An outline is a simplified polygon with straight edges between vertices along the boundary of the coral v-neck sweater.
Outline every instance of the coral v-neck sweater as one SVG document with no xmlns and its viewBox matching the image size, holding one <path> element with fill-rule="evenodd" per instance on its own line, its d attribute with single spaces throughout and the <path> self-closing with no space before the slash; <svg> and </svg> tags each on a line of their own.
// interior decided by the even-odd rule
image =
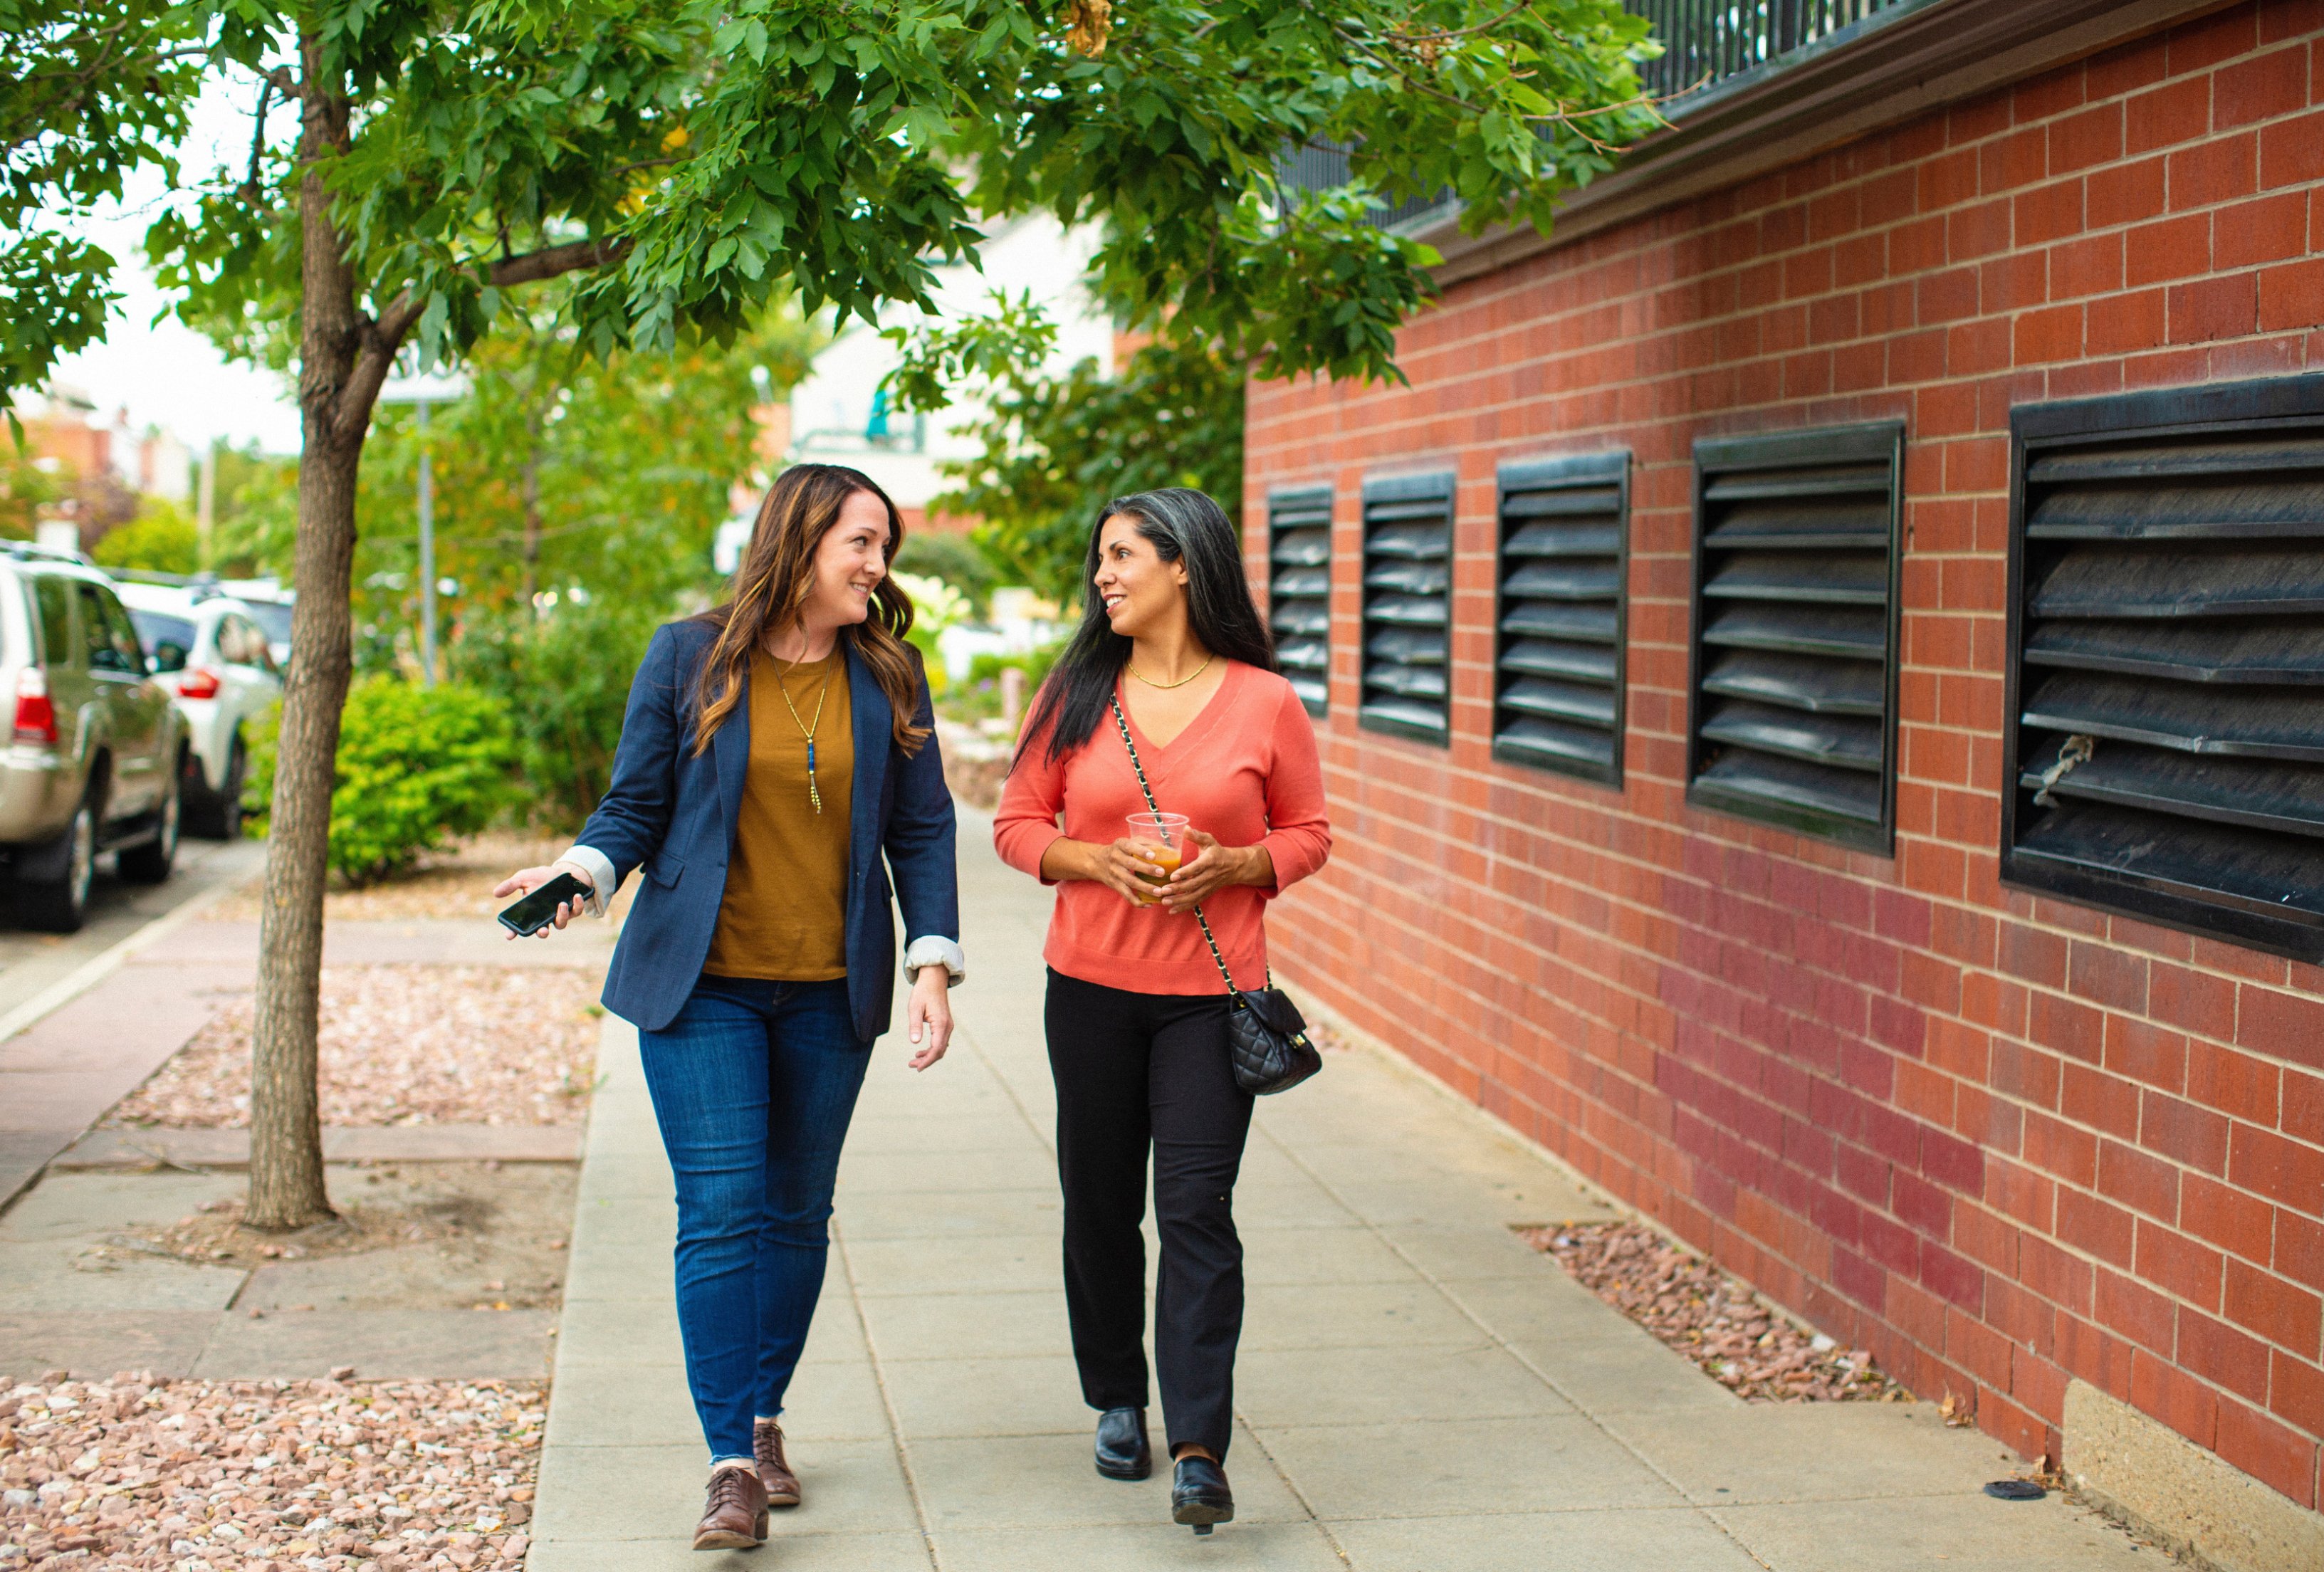
<svg viewBox="0 0 2324 1572">
<path fill-rule="evenodd" d="M 1240 886 L 1218 890 L 1203 904 L 1204 913 L 1240 988 L 1262 988 L 1268 966 L 1263 916 L 1267 901 L 1323 866 L 1330 852 L 1330 833 L 1316 744 L 1307 713 L 1283 676 L 1232 662 L 1216 694 L 1168 746 L 1157 746 L 1130 722 L 1157 805 L 1228 846 L 1266 846 L 1277 879 L 1272 887 Z M 1082 980 L 1136 992 L 1172 995 L 1221 994 L 1224 988 L 1194 915 L 1133 905 L 1104 885 L 1076 879 L 1059 887 L 1043 956 L 1056 971 Z M 1052 763 L 1041 738 L 1029 739 L 1002 792 L 994 823 L 995 849 L 1009 864 L 1038 878 L 1044 853 L 1060 837 L 1107 845 L 1128 833 L 1127 817 L 1147 807 L 1119 731 L 1107 713 L 1084 745 Z"/>
</svg>

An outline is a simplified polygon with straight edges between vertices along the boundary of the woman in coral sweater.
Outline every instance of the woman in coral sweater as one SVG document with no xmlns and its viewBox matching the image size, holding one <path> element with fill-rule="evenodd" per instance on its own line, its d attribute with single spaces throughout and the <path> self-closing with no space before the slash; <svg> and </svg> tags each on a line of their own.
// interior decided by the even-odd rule
<svg viewBox="0 0 2324 1572">
<path fill-rule="evenodd" d="M 1226 985 L 1193 913 L 1200 906 L 1238 988 L 1266 986 L 1265 903 L 1323 864 L 1331 845 L 1315 741 L 1305 708 L 1277 668 L 1269 636 L 1248 593 L 1235 528 L 1209 496 L 1173 487 L 1110 501 L 1092 535 L 1085 618 L 1038 697 L 995 819 L 995 845 L 1007 862 L 1060 887 L 1047 938 L 1047 1038 L 1057 1094 L 1065 1291 L 1084 1398 L 1098 1411 L 1096 1468 L 1112 1478 L 1142 1479 L 1149 1473 L 1142 1222 L 1149 1149 L 1161 1254 L 1156 1296 L 1156 1354 L 1174 1477 L 1173 1520 L 1204 1531 L 1234 1514 L 1222 1465 L 1231 1435 L 1232 1369 L 1243 1308 L 1241 1251 L 1231 1206 L 1253 1101 L 1235 1082 L 1229 1057 Z M 1159 811 L 1190 820 L 1173 848 L 1130 827 L 1148 808 L 1122 729 L 1126 727 Z"/>
</svg>

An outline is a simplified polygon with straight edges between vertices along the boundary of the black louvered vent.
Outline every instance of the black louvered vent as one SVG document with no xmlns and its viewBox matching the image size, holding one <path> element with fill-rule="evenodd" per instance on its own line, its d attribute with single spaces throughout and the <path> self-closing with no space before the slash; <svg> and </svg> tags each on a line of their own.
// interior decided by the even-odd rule
<svg viewBox="0 0 2324 1572">
<path fill-rule="evenodd" d="M 1269 610 L 1278 662 L 1312 716 L 1323 717 L 1328 706 L 1330 648 L 1329 645 L 1333 492 L 1328 486 L 1272 492 L 1268 500 L 1270 576 Z"/>
<path fill-rule="evenodd" d="M 1886 854 L 1893 847 L 1900 499 L 1904 427 L 1887 423 L 1762 437 L 1706 439 L 1695 444 L 1696 501 L 1688 800 L 1701 805 Z"/>
<path fill-rule="evenodd" d="M 1554 457 L 1504 464 L 1499 472 L 1499 564 L 1493 756 L 1618 786 L 1621 777 L 1628 455 L 1628 451 Z"/>
<path fill-rule="evenodd" d="M 2008 770 L 2016 786 L 2004 807 L 2002 876 L 2007 881 L 2314 961 L 2324 961 L 2324 375 L 2024 408 L 2015 412 Z"/>
<path fill-rule="evenodd" d="M 1449 738 L 1449 608 L 1454 475 L 1443 473 L 1372 480 L 1364 485 L 1363 612 L 1360 723 L 1366 728 L 1443 744 Z"/>
</svg>

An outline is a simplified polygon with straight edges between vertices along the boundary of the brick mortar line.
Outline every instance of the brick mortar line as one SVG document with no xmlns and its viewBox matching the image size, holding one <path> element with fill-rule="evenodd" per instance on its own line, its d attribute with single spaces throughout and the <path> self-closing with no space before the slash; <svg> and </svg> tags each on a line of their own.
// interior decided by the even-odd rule
<svg viewBox="0 0 2324 1572">
<path fill-rule="evenodd" d="M 1745 416 L 1805 409 L 1812 418 L 1822 405 L 1829 419 L 1867 418 L 1860 406 L 1913 400 L 1923 392 L 1969 391 L 2025 374 L 2108 367 L 2123 370 L 2138 361 L 2157 355 L 2202 354 L 2248 345 L 2298 345 L 2312 334 L 2312 327 L 2286 327 L 2178 343 L 2169 341 L 2114 353 L 1944 373 L 1920 381 L 1882 382 L 1854 390 L 1775 396 L 1761 402 L 1727 404 L 1713 413 L 1650 415 L 1622 423 L 1539 433 L 1459 446 L 1432 442 L 1409 457 L 1456 464 L 1463 455 L 1554 443 L 1568 445 L 1594 437 L 1685 428 L 1720 429 L 1722 423 Z M 1807 349 L 1756 354 L 1745 359 L 1711 363 L 1694 371 L 1668 372 L 1592 387 L 1611 399 L 1626 391 L 1667 388 L 1707 372 L 1743 372 L 1807 354 L 1878 345 L 1970 325 L 2014 324 L 2016 315 L 2057 305 L 2125 299 L 2194 282 L 2297 265 L 2300 259 L 2281 259 L 2272 263 L 2211 271 L 2048 305 L 1990 313 Z M 1382 418 L 1360 430 L 1333 430 L 1326 438 L 1285 443 L 1282 447 L 1309 447 L 1321 439 L 1336 446 L 1358 437 L 1377 446 L 1400 431 L 1430 427 L 1444 418 L 1441 410 L 1405 418 Z M 1536 396 L 1462 404 L 1458 412 L 1466 418 L 1537 409 L 1547 400 Z M 1291 464 L 1269 483 L 1297 483 L 1304 473 L 1319 484 L 1360 463 L 1342 460 L 1324 465 Z M 1917 439 L 1933 445 L 2006 437 L 2006 428 L 1979 428 Z M 1570 357 L 1561 353 L 1496 368 L 1497 372 L 1556 368 Z M 1491 381 L 1485 372 L 1436 383 L 1446 390 Z M 1923 500 L 1967 500 L 1985 493 L 1945 493 Z M 1489 484 L 1489 476 L 1462 477 L 1462 484 Z M 1250 453 L 1260 457 L 1280 449 L 1256 444 Z M 1402 391 L 1374 396 L 1382 400 L 1413 396 Z"/>
<path fill-rule="evenodd" d="M 1872 938 L 1906 952 L 1937 957 L 1960 968 L 1964 977 L 1988 977 L 2045 994 L 2075 1000 L 2110 1015 L 2148 1022 L 2190 1037 L 2305 1070 L 2287 1056 L 2190 1030 L 2175 1022 L 2029 979 L 2017 973 L 1849 926 L 1837 919 L 1816 918 L 1856 936 Z M 1809 862 L 1814 872 L 1844 878 L 1869 890 L 1892 891 L 1955 915 L 1965 914 L 2087 944 L 2098 938 L 2065 924 L 2013 914 L 2006 908 L 1919 889 L 1894 878 L 1884 879 L 1847 868 Z M 1714 891 L 1721 887 L 1687 873 L 1683 864 L 1665 864 L 1627 854 L 1598 841 L 1560 835 L 1548 826 L 1480 809 L 1458 811 L 1488 825 L 1508 829 L 1590 858 Z M 2314 992 L 2290 980 L 2266 981 L 2186 957 L 2162 952 L 2139 941 L 2110 941 L 2144 960 L 2180 967 L 2205 977 L 2305 998 Z M 1365 851 L 1396 858 L 1409 873 L 1428 875 L 1500 904 L 1517 898 L 1493 887 L 1388 847 L 1367 844 Z M 1698 927 L 1672 917 L 1666 907 L 1646 906 L 1617 891 L 1593 891 L 1610 906 L 1655 919 Z M 1687 826 L 1608 806 L 1595 810 L 1610 822 L 1683 833 Z M 1899 841 L 1990 856 L 1997 849 L 1982 843 L 1965 843 L 1900 830 Z M 1372 805 L 1365 812 L 1387 821 L 1392 832 L 1430 840 L 1436 834 L 1425 824 Z M 1478 852 L 1490 863 L 1515 868 L 1553 882 L 1562 876 L 1539 863 L 1493 851 Z M 1880 995 L 1990 1034 L 1997 1029 L 1960 1015 L 1950 1015 L 1902 994 Z M 1723 839 L 1719 845 L 1794 864 L 1803 861 L 1795 851 L 1767 850 Z M 1409 888 L 1406 881 L 1359 866 L 1352 876 L 1379 878 L 1389 890 Z M 1995 800 L 1989 794 L 1949 785 L 1945 788 L 1987 802 Z M 1419 803 L 1430 800 L 1425 793 L 1391 786 L 1386 788 Z M 1656 956 L 1664 963 L 1704 977 L 1675 958 Z M 1571 928 L 1573 920 L 1545 912 L 1546 920 Z M 1609 940 L 1633 953 L 1657 955 L 1654 951 Z M 1483 917 L 1456 913 L 1462 921 L 1486 926 Z M 1378 777 L 1363 780 L 1367 790 L 1380 790 Z M 1776 904 L 1767 897 L 1743 896 L 1764 905 Z M 1474 773 L 1452 768 L 1446 773 L 1464 777 Z M 1819 976 L 1842 976 L 1810 967 Z M 1367 902 L 1368 909 L 1377 915 L 1380 908 Z M 1550 799 L 1563 806 L 1569 799 Z"/>
<path fill-rule="evenodd" d="M 1640 300 L 1651 300 L 1704 280 L 1738 277 L 1752 269 L 1830 250 L 1846 243 L 1877 237 L 1888 240 L 1903 228 L 1969 212 L 1991 204 L 2088 180 L 2094 175 L 2129 170 L 2159 160 L 2163 163 L 2164 207 L 2160 215 L 2065 232 L 2052 239 L 2009 247 L 1958 261 L 1948 259 L 1910 273 L 1882 278 L 1816 294 L 1781 297 L 1775 304 L 1787 306 L 1835 298 L 1843 288 L 1855 294 L 1883 283 L 1908 282 L 1960 268 L 1976 267 L 1994 258 L 2046 251 L 2078 239 L 2125 234 L 2143 225 L 2266 199 L 2270 192 L 2289 193 L 2301 189 L 2298 182 L 2273 188 L 2256 185 L 2246 194 L 2181 208 L 2170 207 L 2170 162 L 2175 154 L 2249 135 L 2255 140 L 2268 130 L 2287 125 L 2313 113 L 2313 103 L 2296 109 L 2223 130 L 2214 124 L 2191 136 L 2132 152 L 2126 151 L 2057 175 L 2045 172 L 2042 177 L 1987 191 L 1981 188 L 1972 195 L 1927 210 L 1918 209 L 1885 224 L 1864 225 L 1803 240 L 1788 248 L 1755 253 L 1746 260 L 1692 273 L 1673 272 L 1658 280 L 1581 302 L 1565 309 L 1526 318 L 1526 327 L 1562 322 Z M 1499 287 L 1478 287 L 1435 308 L 1423 320 L 1432 324 L 1452 320 L 1459 314 L 1500 305 L 1561 276 L 1573 280 L 1593 269 L 1613 270 L 1693 244 L 1711 248 L 1721 231 L 1751 228 L 1764 232 L 1766 219 L 1774 214 L 1799 209 L 1804 230 L 1807 209 L 1822 199 L 1853 190 L 1860 197 L 1868 187 L 1909 170 L 1916 175 L 1939 162 L 1985 150 L 2038 128 L 2047 131 L 2095 109 L 2118 104 L 2126 109 L 2131 99 L 2171 83 L 2212 81 L 2236 63 L 2303 46 L 2281 42 L 2273 46 L 2262 45 L 2248 53 L 2100 100 L 2088 101 L 2038 119 L 2017 123 L 1969 142 L 1955 143 L 1887 163 L 1876 170 L 1840 179 L 1796 195 L 1785 194 L 1753 215 L 1743 211 L 1733 216 L 1706 219 L 1633 238 L 1628 244 L 1610 244 L 1599 255 L 1576 257 L 1573 266 L 1560 269 L 1550 260 L 1555 253 L 1526 259 L 1452 286 L 1457 290 L 1500 278 Z M 1657 225 L 1657 218 L 1700 207 L 1729 193 L 1738 193 L 1738 203 L 1752 181 L 1724 186 L 1652 216 L 1641 216 L 1587 243 L 1610 242 L 1642 227 Z M 1497 341 L 1507 335 L 1482 329 L 1468 336 L 1448 337 L 1426 346 L 1422 354 L 1449 354 Z M 1701 319 L 1688 326 L 1720 324 L 1740 319 L 1748 314 L 1741 309 L 1727 316 Z M 1923 124 L 1952 111 L 1950 106 L 1928 113 L 1905 125 Z M 1773 174 L 1803 168 L 1828 153 L 1812 156 Z M 2246 270 L 2232 268 L 2189 277 L 2205 277 Z M 1652 330 L 1637 336 L 1642 342 L 1658 336 Z M 1505 276 L 1521 270 L 1529 276 L 1518 278 Z M 2273 259 L 2278 264 L 2292 262 L 2295 258 Z M 1683 332 L 1683 328 L 1663 328 L 1660 333 Z M 2008 94 L 2022 83 L 2000 90 Z"/>
</svg>

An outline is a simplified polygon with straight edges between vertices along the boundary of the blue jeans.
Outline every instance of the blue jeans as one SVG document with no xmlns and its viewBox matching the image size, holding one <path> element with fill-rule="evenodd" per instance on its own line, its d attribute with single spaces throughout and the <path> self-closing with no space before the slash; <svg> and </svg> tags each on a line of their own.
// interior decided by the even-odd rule
<svg viewBox="0 0 2324 1572">
<path fill-rule="evenodd" d="M 851 1026 L 845 980 L 788 982 L 704 977 L 667 1028 L 641 1033 L 643 1071 L 676 1181 L 678 1228 L 675 1255 L 677 1300 L 690 1392 L 714 1458 L 752 1457 L 753 1416 L 777 1416 L 802 1350 L 825 1275 L 835 1175 L 845 1134 L 871 1053 Z"/>
</svg>

